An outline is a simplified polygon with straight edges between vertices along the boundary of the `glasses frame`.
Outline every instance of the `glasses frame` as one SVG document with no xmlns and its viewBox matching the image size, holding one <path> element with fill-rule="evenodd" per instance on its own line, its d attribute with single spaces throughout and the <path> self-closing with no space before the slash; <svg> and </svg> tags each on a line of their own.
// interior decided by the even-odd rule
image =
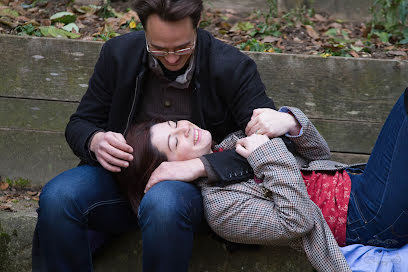
<svg viewBox="0 0 408 272">
<path fill-rule="evenodd" d="M 195 49 L 196 41 L 196 36 L 195 36 L 191 47 L 188 47 L 181 49 L 173 51 L 167 51 L 151 50 L 149 46 L 149 42 L 148 42 L 147 38 L 145 38 L 146 42 L 146 50 L 151 54 L 154 56 L 161 57 L 165 57 L 169 55 L 170 54 L 174 54 L 179 56 L 186 55 L 190 53 Z"/>
</svg>

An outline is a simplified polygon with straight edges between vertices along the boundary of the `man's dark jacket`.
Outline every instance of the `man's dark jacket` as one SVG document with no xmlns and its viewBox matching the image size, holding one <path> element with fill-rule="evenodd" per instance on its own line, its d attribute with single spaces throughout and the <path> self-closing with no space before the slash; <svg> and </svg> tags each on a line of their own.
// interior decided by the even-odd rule
<svg viewBox="0 0 408 272">
<path fill-rule="evenodd" d="M 148 66 L 145 36 L 144 31 L 130 33 L 107 41 L 103 46 L 92 76 L 89 82 L 89 88 L 83 97 L 77 110 L 71 117 L 65 132 L 66 139 L 73 151 L 84 163 L 97 164 L 88 149 L 88 140 L 97 131 L 111 131 L 121 133 L 125 135 L 132 122 L 142 100 L 143 84 Z M 192 93 L 191 97 L 192 113 L 192 122 L 211 132 L 214 139 L 217 143 L 230 133 L 244 129 L 249 121 L 253 110 L 257 108 L 275 108 L 274 103 L 266 94 L 254 61 L 237 49 L 216 39 L 207 32 L 199 29 L 197 35 L 197 40 L 195 54 L 195 68 L 192 80 Z M 244 180 L 251 176 L 252 170 L 245 160 L 233 151 L 225 151 L 204 156 L 223 181 L 234 180 Z"/>
</svg>

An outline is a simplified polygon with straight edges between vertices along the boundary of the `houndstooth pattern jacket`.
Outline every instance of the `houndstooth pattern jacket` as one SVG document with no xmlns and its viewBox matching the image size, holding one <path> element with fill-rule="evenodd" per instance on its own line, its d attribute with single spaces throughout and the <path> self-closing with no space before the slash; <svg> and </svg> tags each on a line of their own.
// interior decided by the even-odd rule
<svg viewBox="0 0 408 272">
<path fill-rule="evenodd" d="M 302 126 L 303 133 L 299 136 L 291 137 L 296 146 L 297 155 L 290 153 L 280 138 L 273 138 L 252 152 L 247 160 L 253 169 L 256 176 L 265 182 L 258 184 L 252 179 L 222 187 L 210 186 L 204 182 L 200 183 L 205 211 L 206 218 L 210 226 L 218 235 L 232 242 L 251 244 L 270 245 L 289 245 L 298 249 L 302 247 L 313 267 L 319 271 L 351 271 L 332 234 L 318 206 L 310 200 L 300 170 L 331 170 L 335 171 L 343 169 L 348 165 L 330 161 L 330 152 L 327 144 L 311 122 L 299 109 L 288 107 Z M 215 148 L 233 149 L 238 139 L 245 137 L 244 132 L 238 132 L 230 135 Z"/>
</svg>

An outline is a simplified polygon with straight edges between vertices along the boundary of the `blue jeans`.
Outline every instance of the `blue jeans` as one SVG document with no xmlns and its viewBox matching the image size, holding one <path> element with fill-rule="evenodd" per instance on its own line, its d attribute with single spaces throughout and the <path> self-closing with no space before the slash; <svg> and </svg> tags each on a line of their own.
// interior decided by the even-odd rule
<svg viewBox="0 0 408 272">
<path fill-rule="evenodd" d="M 176 181 L 165 181 L 153 186 L 143 198 L 139 208 L 138 217 L 134 214 L 129 204 L 120 194 L 111 174 L 103 168 L 85 165 L 74 168 L 63 173 L 53 179 L 43 188 L 40 198 L 38 212 L 38 218 L 33 241 L 33 271 L 93 271 L 92 258 L 89 230 L 111 234 L 119 234 L 133 229 L 140 228 L 142 232 L 143 244 L 143 271 L 187 271 L 192 249 L 193 239 L 193 233 L 203 220 L 203 211 L 201 194 L 198 188 L 192 184 Z"/>
<path fill-rule="evenodd" d="M 394 106 L 381 131 L 368 162 L 362 174 L 350 174 L 352 185 L 349 205 L 346 235 L 346 240 L 347 244 L 360 244 L 384 247 L 401 247 L 408 243 L 408 126 L 408 118 L 406 109 L 404 103 L 404 95 L 402 95 Z"/>
</svg>

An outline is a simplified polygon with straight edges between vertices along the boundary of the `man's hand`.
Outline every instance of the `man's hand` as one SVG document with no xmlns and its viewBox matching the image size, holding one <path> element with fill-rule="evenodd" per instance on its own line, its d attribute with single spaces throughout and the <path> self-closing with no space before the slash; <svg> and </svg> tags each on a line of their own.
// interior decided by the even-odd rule
<svg viewBox="0 0 408 272">
<path fill-rule="evenodd" d="M 145 188 L 145 193 L 153 186 L 158 183 L 165 180 L 175 180 L 179 181 L 190 182 L 202 177 L 208 176 L 203 164 L 200 159 L 196 158 L 191 160 L 186 161 L 182 161 L 162 162 L 155 170 L 152 174 Z"/>
<path fill-rule="evenodd" d="M 264 135 L 256 134 L 252 135 L 238 140 L 236 144 L 236 152 L 240 155 L 245 158 L 248 158 L 251 153 L 257 148 L 268 141 L 269 140 L 268 136 Z"/>
<path fill-rule="evenodd" d="M 300 131 L 301 127 L 294 116 L 289 113 L 279 112 L 275 110 L 267 108 L 262 108 L 260 109 L 255 109 L 252 116 L 250 121 L 247 125 L 245 131 L 246 135 L 250 136 L 253 134 L 261 134 L 266 135 L 270 138 L 278 137 L 287 133 L 291 135 L 298 135 Z"/>
<path fill-rule="evenodd" d="M 133 156 L 130 154 L 133 152 L 133 148 L 127 144 L 125 139 L 122 134 L 118 133 L 110 132 L 97 132 L 93 137 L 90 146 L 90 150 L 95 153 L 95 155 L 99 163 L 107 170 L 113 172 L 119 172 L 121 171 L 120 167 L 129 167 L 129 161 L 133 161 Z"/>
</svg>

